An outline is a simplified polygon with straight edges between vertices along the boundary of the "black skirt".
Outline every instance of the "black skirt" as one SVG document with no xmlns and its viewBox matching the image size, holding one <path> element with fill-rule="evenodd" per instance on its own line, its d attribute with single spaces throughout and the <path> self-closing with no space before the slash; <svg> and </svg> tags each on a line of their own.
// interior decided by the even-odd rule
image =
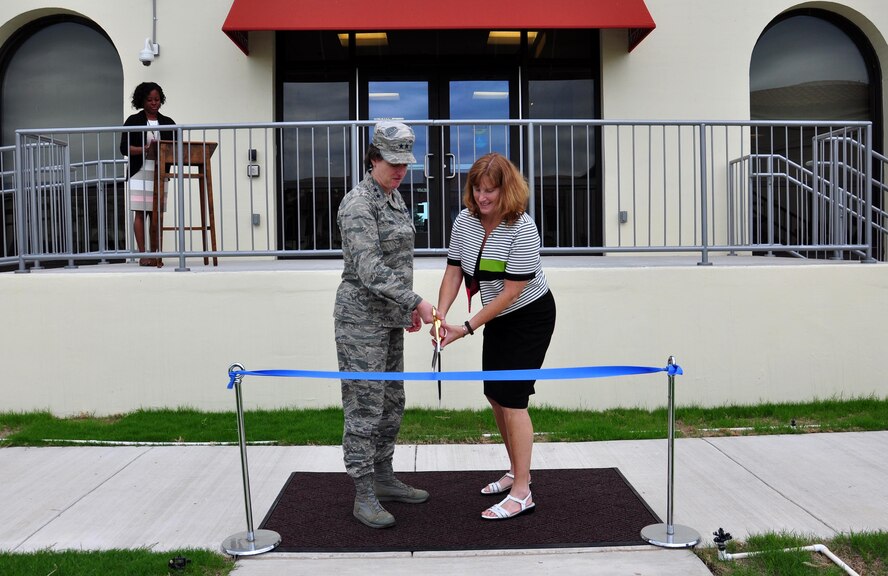
<svg viewBox="0 0 888 576">
<path fill-rule="evenodd" d="M 556 305 L 550 290 L 543 296 L 531 303 L 515 311 L 493 319 L 485 325 L 482 358 L 482 370 L 494 370 L 539 369 L 542 365 L 554 331 L 556 316 Z M 495 381 L 484 380 L 484 394 L 503 407 L 520 409 L 527 408 L 530 395 L 535 393 L 535 380 Z"/>
</svg>

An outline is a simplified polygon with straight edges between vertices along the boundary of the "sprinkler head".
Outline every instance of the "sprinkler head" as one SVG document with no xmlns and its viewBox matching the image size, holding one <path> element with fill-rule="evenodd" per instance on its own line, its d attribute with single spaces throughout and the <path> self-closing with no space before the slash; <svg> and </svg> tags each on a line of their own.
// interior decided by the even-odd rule
<svg viewBox="0 0 888 576">
<path fill-rule="evenodd" d="M 726 532 L 721 527 L 715 532 L 713 532 L 713 540 L 719 550 L 722 551 L 726 550 L 726 542 L 732 539 L 731 534 Z"/>
</svg>

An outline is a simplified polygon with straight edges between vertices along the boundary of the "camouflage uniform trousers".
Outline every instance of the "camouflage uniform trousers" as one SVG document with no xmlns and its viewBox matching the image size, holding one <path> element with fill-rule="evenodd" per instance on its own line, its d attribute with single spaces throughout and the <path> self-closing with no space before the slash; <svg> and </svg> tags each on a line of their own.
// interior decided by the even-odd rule
<svg viewBox="0 0 888 576">
<path fill-rule="evenodd" d="M 405 404 L 404 384 L 402 380 L 343 380 L 341 386 L 344 417 L 343 448 L 345 468 L 350 477 L 358 478 L 372 473 L 376 464 L 391 460 L 400 428 Z M 403 356 L 404 328 L 373 327 L 341 321 L 337 319 L 334 324 L 339 370 L 353 372 L 403 372 Z"/>
</svg>

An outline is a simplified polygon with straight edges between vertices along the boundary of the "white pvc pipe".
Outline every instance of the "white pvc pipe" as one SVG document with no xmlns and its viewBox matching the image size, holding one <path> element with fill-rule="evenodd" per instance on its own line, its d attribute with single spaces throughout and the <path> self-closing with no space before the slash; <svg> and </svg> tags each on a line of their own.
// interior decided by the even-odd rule
<svg viewBox="0 0 888 576">
<path fill-rule="evenodd" d="M 802 551 L 817 552 L 824 555 L 841 568 L 850 576 L 858 576 L 860 575 L 833 553 L 824 544 L 815 544 L 807 546 L 783 549 L 782 552 L 797 551 Z M 767 551 L 760 551 L 731 554 L 723 550 L 719 550 L 719 558 L 722 560 L 734 560 L 743 559 L 758 555 Z"/>
</svg>

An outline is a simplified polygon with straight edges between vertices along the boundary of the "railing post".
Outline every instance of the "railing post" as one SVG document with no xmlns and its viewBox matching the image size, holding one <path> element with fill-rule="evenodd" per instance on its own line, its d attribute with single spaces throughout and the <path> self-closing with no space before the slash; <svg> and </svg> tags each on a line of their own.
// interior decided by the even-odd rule
<svg viewBox="0 0 888 576">
<path fill-rule="evenodd" d="M 39 168 L 40 145 L 40 138 L 38 134 L 34 145 L 27 151 L 30 188 L 29 199 L 29 209 L 28 220 L 30 232 L 30 239 L 29 248 L 33 255 L 46 253 L 43 209 L 39 207 L 40 197 L 40 189 L 42 185 Z M 32 269 L 42 269 L 41 261 L 35 257 L 32 261 Z"/>
<path fill-rule="evenodd" d="M 872 145 L 872 123 L 869 123 L 866 127 L 864 159 L 863 164 L 863 171 L 864 191 L 866 210 L 865 239 L 866 247 L 866 254 L 864 262 L 871 263 L 877 262 L 872 256 L 873 246 L 873 242 L 872 238 L 873 234 L 873 201 L 872 194 L 873 180 L 871 177 L 874 159 Z"/>
<path fill-rule="evenodd" d="M 823 142 L 815 136 L 812 139 L 812 242 L 814 245 L 821 243 L 821 230 L 822 226 L 820 221 L 821 215 L 821 207 L 823 204 L 821 189 L 822 182 L 821 165 L 821 158 Z"/>
<path fill-rule="evenodd" d="M 222 542 L 222 550 L 232 556 L 246 556 L 259 554 L 270 551 L 279 545 L 282 537 L 276 532 L 269 530 L 254 530 L 252 512 L 244 423 L 242 393 L 242 375 L 238 374 L 234 378 L 234 385 L 236 396 L 236 410 L 241 462 L 246 514 L 247 530 L 228 537 Z M 229 369 L 229 374 L 235 371 L 243 371 L 244 367 L 239 364 L 233 364 Z"/>
<path fill-rule="evenodd" d="M 532 121 L 527 124 L 527 145 L 528 149 L 527 160 L 527 172 L 529 195 L 529 201 L 528 214 L 532 219 L 536 220 L 536 214 L 535 177 L 535 152 L 534 148 L 535 144 L 534 129 L 534 125 Z"/>
<path fill-rule="evenodd" d="M 699 126 L 700 130 L 700 170 L 701 192 L 701 243 L 702 247 L 701 254 L 702 260 L 697 265 L 711 265 L 708 256 L 708 204 L 707 197 L 708 193 L 707 184 L 707 158 L 706 151 L 707 147 L 706 130 L 706 124 L 702 122 Z"/>
<path fill-rule="evenodd" d="M 352 142 L 352 153 L 351 157 L 352 169 L 352 181 L 350 189 L 355 187 L 362 180 L 363 174 L 361 169 L 360 146 L 360 134 L 358 125 L 356 123 L 352 123 L 350 127 Z"/>
<path fill-rule="evenodd" d="M 97 210 L 98 220 L 97 224 L 98 232 L 98 249 L 102 257 L 99 264 L 108 264 L 106 256 L 107 252 L 107 229 L 106 225 L 107 213 L 107 199 L 104 163 L 101 158 L 97 162 L 96 166 L 97 194 Z"/>
<path fill-rule="evenodd" d="M 769 154 L 767 160 L 767 184 L 766 191 L 767 197 L 766 201 L 767 229 L 767 242 L 770 247 L 774 244 L 774 226 L 775 228 L 774 214 L 776 210 L 774 199 L 774 172 L 775 170 L 773 154 Z M 769 250 L 767 256 L 774 256 L 773 251 Z"/>
<path fill-rule="evenodd" d="M 670 371 L 668 375 L 668 394 L 667 473 L 667 514 L 666 523 L 647 525 L 641 532 L 641 538 L 653 545 L 668 548 L 688 548 L 696 546 L 701 540 L 700 534 L 692 528 L 673 524 L 674 467 L 674 374 Z M 673 367 L 676 363 L 674 356 L 669 356 L 668 365 Z"/>
<path fill-rule="evenodd" d="M 830 188 L 832 200 L 833 216 L 833 221 L 832 234 L 830 239 L 830 243 L 837 245 L 845 242 L 845 227 L 844 223 L 845 219 L 844 214 L 846 203 L 844 182 L 839 173 L 839 156 L 838 141 L 834 136 L 828 140 L 830 148 L 829 168 Z M 842 260 L 841 250 L 837 249 L 833 251 L 832 260 Z"/>
<path fill-rule="evenodd" d="M 179 214 L 177 234 L 178 242 L 179 264 L 175 271 L 190 271 L 186 265 L 185 232 L 186 225 L 184 191 L 184 151 L 183 130 L 179 126 L 176 130 L 177 156 L 177 202 Z M 158 227 L 158 250 L 162 244 L 163 232 L 162 227 Z M 155 194 L 163 194 L 164 188 L 163 182 L 158 181 L 157 186 L 158 190 L 155 190 Z M 161 206 L 165 203 L 161 201 Z"/>
<path fill-rule="evenodd" d="M 24 206 L 25 202 L 24 193 L 24 182 L 25 180 L 22 160 L 23 156 L 23 135 L 16 131 L 16 145 L 14 154 L 15 170 L 15 181 L 14 185 L 16 232 L 16 236 L 19 267 L 15 273 L 29 273 L 25 263 L 25 215 Z"/>
<path fill-rule="evenodd" d="M 738 177 L 736 176 L 735 171 L 741 171 L 743 166 L 729 161 L 728 166 L 727 193 L 726 211 L 727 213 L 727 243 L 730 247 L 736 245 L 735 217 L 735 181 Z M 728 253 L 733 256 L 737 253 L 731 249 Z M 735 170 L 735 166 L 741 167 Z"/>
<path fill-rule="evenodd" d="M 61 150 L 61 164 L 64 205 L 63 210 L 65 221 L 65 241 L 67 253 L 72 256 L 74 252 L 74 235 L 73 198 L 71 188 L 72 184 L 71 180 L 70 149 L 66 144 Z M 77 268 L 74 259 L 69 259 L 66 268 Z M 51 150 L 55 150 L 57 144 L 53 143 Z M 87 245 L 86 250 L 89 249 Z"/>
</svg>

